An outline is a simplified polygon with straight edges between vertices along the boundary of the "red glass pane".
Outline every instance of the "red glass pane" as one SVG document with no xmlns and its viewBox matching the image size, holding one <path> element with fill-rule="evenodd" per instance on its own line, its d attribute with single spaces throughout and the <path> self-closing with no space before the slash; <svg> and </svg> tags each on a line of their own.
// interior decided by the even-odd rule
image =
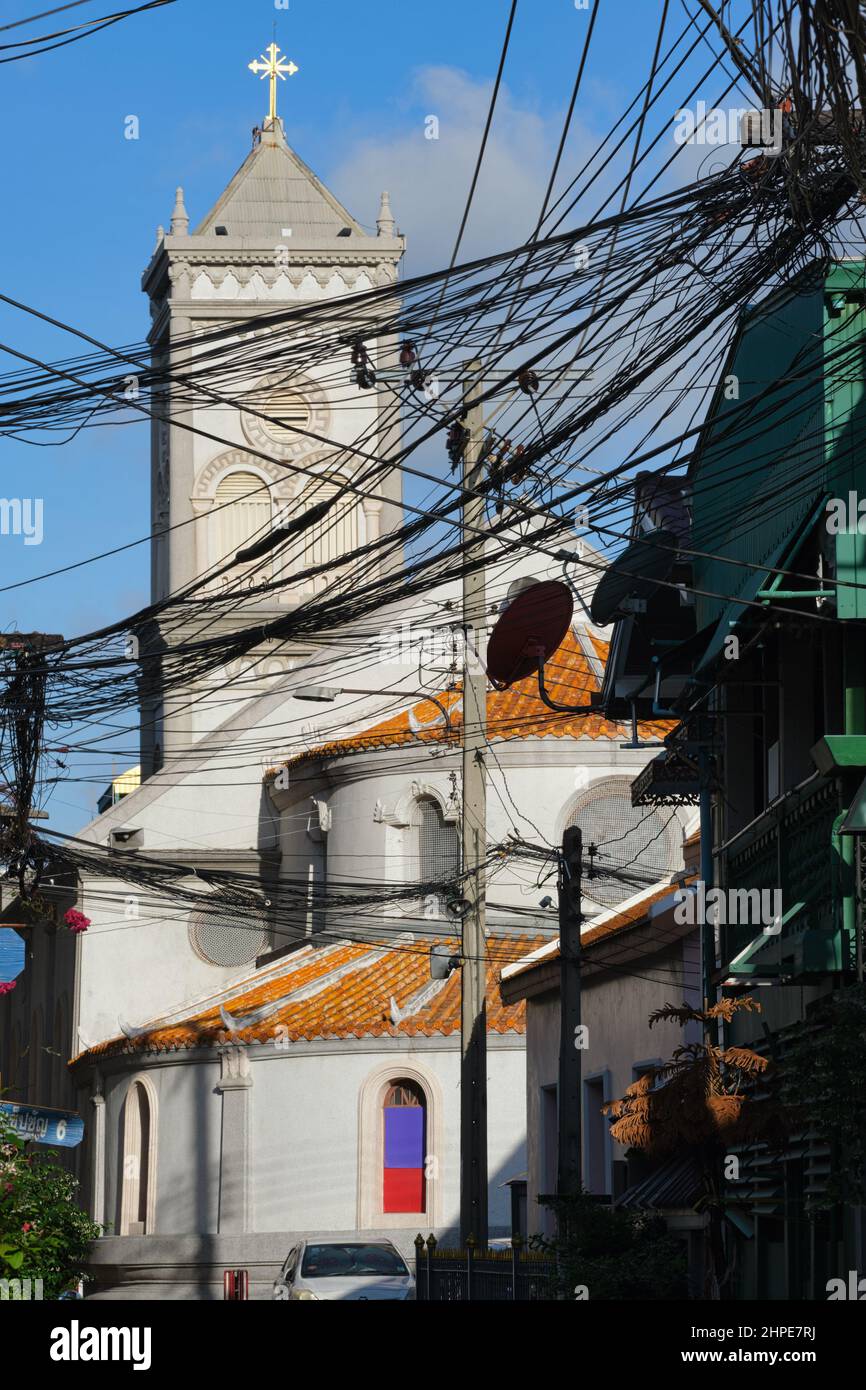
<svg viewBox="0 0 866 1390">
<path fill-rule="evenodd" d="M 424 1212 L 424 1168 L 401 1169 L 397 1168 L 384 1169 L 383 1178 L 383 1213 L 401 1213 Z"/>
</svg>

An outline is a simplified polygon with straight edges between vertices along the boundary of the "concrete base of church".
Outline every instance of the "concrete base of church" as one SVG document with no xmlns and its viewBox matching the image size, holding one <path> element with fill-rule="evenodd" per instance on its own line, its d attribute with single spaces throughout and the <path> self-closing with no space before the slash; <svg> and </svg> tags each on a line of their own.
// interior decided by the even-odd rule
<svg viewBox="0 0 866 1390">
<path fill-rule="evenodd" d="M 388 1239 L 401 1251 L 414 1275 L 414 1241 L 417 1230 L 401 1230 L 326 1232 L 282 1232 L 215 1235 L 104 1237 L 95 1243 L 88 1268 L 92 1281 L 87 1284 L 87 1299 L 130 1301 L 176 1300 L 222 1301 L 223 1297 L 223 1274 L 226 1269 L 246 1269 L 249 1275 L 249 1299 L 270 1300 L 273 1282 L 292 1246 L 305 1236 L 347 1240 Z M 457 1230 L 443 1228 L 434 1232 L 442 1245 L 457 1245 Z M 491 1238 L 511 1234 L 503 1228 L 489 1231 Z"/>
</svg>

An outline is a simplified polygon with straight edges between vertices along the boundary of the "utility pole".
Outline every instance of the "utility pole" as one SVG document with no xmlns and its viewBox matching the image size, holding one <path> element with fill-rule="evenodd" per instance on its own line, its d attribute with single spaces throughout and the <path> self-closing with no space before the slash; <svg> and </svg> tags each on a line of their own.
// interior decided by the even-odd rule
<svg viewBox="0 0 866 1390">
<path fill-rule="evenodd" d="M 485 861 L 486 857 L 486 672 L 479 659 L 485 613 L 485 581 L 483 565 L 473 573 L 464 575 L 462 600 L 463 654 L 462 840 L 463 894 L 468 906 L 462 920 L 461 1021 L 461 1181 L 460 1234 L 464 1245 L 469 1237 L 486 1247 L 488 1232 L 486 1003 Z M 466 367 L 463 398 L 466 436 L 463 451 L 463 482 L 466 493 L 462 508 L 464 553 L 474 553 L 483 542 L 484 498 L 470 494 L 483 483 L 482 443 L 483 431 L 481 364 L 475 360 Z"/>
<path fill-rule="evenodd" d="M 702 740 L 698 755 L 699 778 L 700 856 L 701 878 L 704 894 L 714 887 L 713 833 L 711 768 L 708 742 Z M 715 1003 L 715 991 L 713 981 L 716 960 L 715 923 L 707 912 L 701 931 L 700 948 L 702 1009 L 707 1010 Z M 721 1019 L 704 1024 L 704 1040 L 709 1044 L 716 1044 L 719 1040 L 719 1032 L 724 1026 Z M 708 737 L 710 731 L 708 726 L 698 731 Z"/>
<path fill-rule="evenodd" d="M 569 827 L 563 833 L 559 885 L 560 977 L 560 1042 L 558 1096 L 558 1157 L 557 1194 L 562 1197 L 578 1188 L 581 1180 L 581 1038 L 578 1031 L 581 1025 L 581 933 L 582 914 L 581 883 L 582 833 L 578 827 Z"/>
</svg>

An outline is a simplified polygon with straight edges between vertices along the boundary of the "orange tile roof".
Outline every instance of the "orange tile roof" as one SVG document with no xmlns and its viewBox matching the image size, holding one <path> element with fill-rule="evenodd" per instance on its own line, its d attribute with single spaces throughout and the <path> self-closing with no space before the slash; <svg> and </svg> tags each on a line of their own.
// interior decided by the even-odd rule
<svg viewBox="0 0 866 1390">
<path fill-rule="evenodd" d="M 553 712 L 541 701 L 535 674 L 517 682 L 508 689 L 487 691 L 487 732 L 490 739 L 520 739 L 532 737 L 622 739 L 625 724 L 608 720 L 602 714 L 574 715 Z M 411 712 L 422 729 L 414 732 L 411 723 L 408 709 L 355 735 L 324 743 L 288 759 L 286 765 L 295 766 L 304 762 L 417 742 L 459 741 L 462 718 L 462 689 L 459 683 L 436 696 L 449 711 L 450 729 L 446 730 L 441 721 L 441 712 L 427 699 L 414 705 Z M 546 690 L 555 702 L 566 704 L 588 704 L 591 693 L 600 689 L 599 669 L 605 666 L 609 645 L 585 630 L 570 629 L 559 648 L 545 666 Z M 672 722 L 650 721 L 639 724 L 641 734 L 648 738 L 661 738 L 675 726 Z M 265 776 L 273 777 L 278 769 L 270 768 Z M 422 727 L 438 719 L 433 728 Z"/>
<path fill-rule="evenodd" d="M 323 947 L 308 946 L 235 985 L 194 1010 L 157 1020 L 132 1039 L 122 1035 L 91 1047 L 74 1061 L 142 1052 L 166 1052 L 218 1045 L 235 1036 L 244 1042 L 301 1041 L 355 1037 L 452 1035 L 460 1031 L 460 973 L 457 969 L 442 983 L 430 981 L 430 947 L 436 940 L 460 951 L 457 940 L 425 938 L 384 945 L 339 943 Z M 488 940 L 487 995 L 488 1033 L 525 1033 L 525 1005 L 503 1005 L 497 984 L 502 966 L 538 948 L 541 936 L 497 937 Z M 236 1025 L 236 1032 L 228 1031 L 220 1013 L 221 1005 Z M 407 1016 L 391 1022 L 391 999 Z M 262 1010 L 262 1018 L 247 1019 L 255 1010 Z"/>
<path fill-rule="evenodd" d="M 581 937 L 581 946 L 582 950 L 648 918 L 651 906 L 669 896 L 676 890 L 677 885 L 674 881 L 653 891 L 639 902 L 623 909 L 607 920 L 592 928 Z"/>
<path fill-rule="evenodd" d="M 673 880 L 644 891 L 625 907 L 611 909 L 610 914 L 604 914 L 604 920 L 581 934 L 581 952 L 648 919 L 652 905 L 672 895 L 679 887 L 696 882 L 696 875 L 691 875 L 679 881 Z M 508 970 L 507 979 L 512 979 L 529 971 L 540 964 L 556 960 L 559 956 L 559 940 L 553 940 L 542 947 L 534 959 L 526 958 L 517 963 L 516 968 Z"/>
</svg>

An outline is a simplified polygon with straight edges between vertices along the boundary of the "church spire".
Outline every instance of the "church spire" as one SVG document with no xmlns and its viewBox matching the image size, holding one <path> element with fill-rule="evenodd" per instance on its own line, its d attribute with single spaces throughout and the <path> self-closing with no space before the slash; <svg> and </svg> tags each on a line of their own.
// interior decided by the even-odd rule
<svg viewBox="0 0 866 1390">
<path fill-rule="evenodd" d="M 189 227 L 189 218 L 184 205 L 182 187 L 178 186 L 176 190 L 176 197 L 170 225 L 170 235 L 175 236 L 183 236 L 188 235 Z"/>
<path fill-rule="evenodd" d="M 381 195 L 379 211 L 376 224 L 378 235 L 383 236 L 393 237 L 395 233 L 395 221 L 392 213 L 388 191 L 383 191 Z"/>
</svg>

